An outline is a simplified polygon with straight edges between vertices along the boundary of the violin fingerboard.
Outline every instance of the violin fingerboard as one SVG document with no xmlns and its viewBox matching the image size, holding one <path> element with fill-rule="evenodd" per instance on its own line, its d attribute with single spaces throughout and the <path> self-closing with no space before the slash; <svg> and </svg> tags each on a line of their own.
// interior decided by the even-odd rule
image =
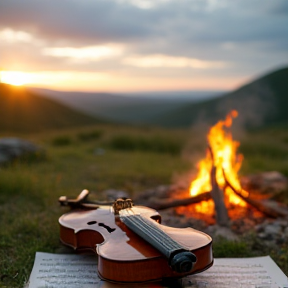
<svg viewBox="0 0 288 288">
<path fill-rule="evenodd" d="M 121 221 L 129 228 L 135 233 L 145 240 L 151 245 L 159 251 L 168 259 L 173 255 L 178 252 L 187 250 L 163 231 L 159 226 L 159 224 L 152 220 L 145 218 L 140 215 L 134 214 L 136 215 L 130 215 L 120 216 Z"/>
</svg>

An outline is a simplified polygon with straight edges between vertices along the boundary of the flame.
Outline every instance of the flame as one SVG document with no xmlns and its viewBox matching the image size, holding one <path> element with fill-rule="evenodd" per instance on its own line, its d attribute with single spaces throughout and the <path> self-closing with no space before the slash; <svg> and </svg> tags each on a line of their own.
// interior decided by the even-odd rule
<svg viewBox="0 0 288 288">
<path fill-rule="evenodd" d="M 206 153 L 206 158 L 203 159 L 197 164 L 198 168 L 198 173 L 196 179 L 190 183 L 190 193 L 192 197 L 208 191 L 212 190 L 211 181 L 211 171 L 214 166 L 216 169 L 215 175 L 218 186 L 224 191 L 225 201 L 231 204 L 238 205 L 246 208 L 246 202 L 236 195 L 231 188 L 227 187 L 225 179 L 226 178 L 237 191 L 241 191 L 241 185 L 238 176 L 238 172 L 241 167 L 244 158 L 242 154 L 237 154 L 237 150 L 240 144 L 239 142 L 233 140 L 231 133 L 228 131 L 232 124 L 232 119 L 238 116 L 238 112 L 233 109 L 226 117 L 225 121 L 220 121 L 209 130 L 207 137 L 209 148 Z M 208 201 L 203 201 L 196 206 L 196 212 L 209 213 L 214 210 L 214 204 L 212 199 Z M 247 192 L 242 190 L 242 194 Z"/>
</svg>

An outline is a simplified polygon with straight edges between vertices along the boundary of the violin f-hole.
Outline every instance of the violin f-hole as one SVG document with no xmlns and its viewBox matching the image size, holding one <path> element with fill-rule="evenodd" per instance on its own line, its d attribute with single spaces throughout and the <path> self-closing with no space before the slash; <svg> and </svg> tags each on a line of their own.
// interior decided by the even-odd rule
<svg viewBox="0 0 288 288">
<path fill-rule="evenodd" d="M 116 228 L 112 228 L 108 226 L 103 223 L 99 223 L 98 226 L 100 226 L 104 228 L 110 233 L 116 230 Z"/>
<path fill-rule="evenodd" d="M 97 223 L 97 221 L 91 221 L 86 224 L 88 225 L 93 225 Z"/>
</svg>

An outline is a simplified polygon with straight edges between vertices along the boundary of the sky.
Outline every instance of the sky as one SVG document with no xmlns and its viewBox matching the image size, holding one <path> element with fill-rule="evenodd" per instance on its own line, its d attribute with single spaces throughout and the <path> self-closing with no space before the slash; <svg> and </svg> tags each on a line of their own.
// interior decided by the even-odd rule
<svg viewBox="0 0 288 288">
<path fill-rule="evenodd" d="M 22 84 L 55 90 L 109 92 L 213 90 L 232 90 L 256 78 L 279 68 L 287 66 L 288 62 L 288 0 L 126 0 L 1 0 L 0 5 L 0 81 L 18 85 Z"/>
</svg>

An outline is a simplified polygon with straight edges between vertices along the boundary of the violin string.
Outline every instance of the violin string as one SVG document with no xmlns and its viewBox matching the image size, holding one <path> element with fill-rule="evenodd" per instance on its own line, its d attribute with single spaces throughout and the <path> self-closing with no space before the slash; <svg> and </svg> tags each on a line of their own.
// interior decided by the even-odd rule
<svg viewBox="0 0 288 288">
<path fill-rule="evenodd" d="M 181 250 L 186 250 L 182 245 L 177 242 L 168 235 L 155 223 L 145 218 L 140 215 L 134 215 L 133 211 L 123 211 L 123 213 L 120 213 L 124 216 L 119 215 L 124 224 L 141 237 L 147 241 L 158 250 L 160 251 L 169 259 L 170 255 L 175 252 Z M 127 214 L 125 216 L 122 214 Z"/>
</svg>

